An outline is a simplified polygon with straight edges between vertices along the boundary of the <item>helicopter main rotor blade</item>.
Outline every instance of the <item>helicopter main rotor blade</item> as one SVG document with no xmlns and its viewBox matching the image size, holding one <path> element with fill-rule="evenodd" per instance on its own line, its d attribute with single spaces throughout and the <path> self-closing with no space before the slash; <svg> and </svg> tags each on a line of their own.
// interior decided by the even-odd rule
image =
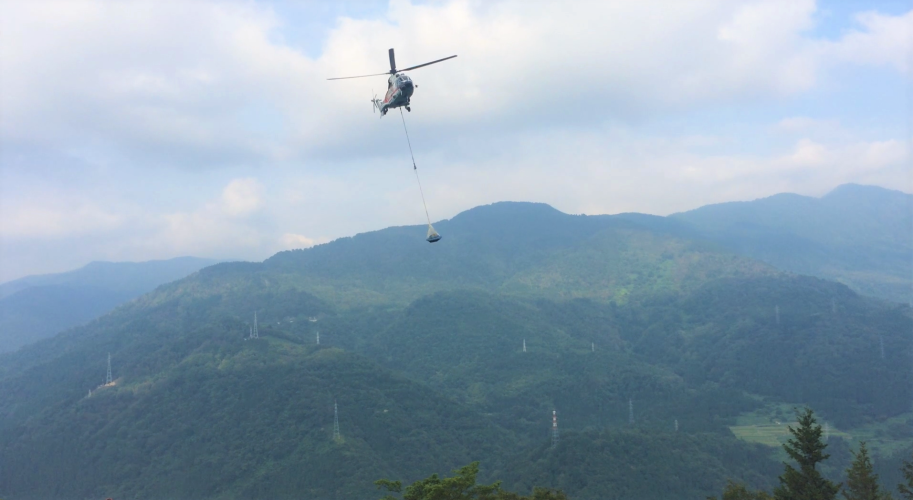
<svg viewBox="0 0 913 500">
<path fill-rule="evenodd" d="M 390 74 L 394 74 L 397 72 L 395 62 L 394 49 L 390 48 L 388 52 L 389 56 L 390 68 Z"/>
<path fill-rule="evenodd" d="M 433 64 L 450 59 L 457 57 L 457 54 L 452 56 L 446 57 L 441 59 L 422 64 L 402 69 L 398 70 L 400 72 L 408 71 Z M 391 54 L 392 57 L 392 51 Z"/>
<path fill-rule="evenodd" d="M 326 80 L 336 80 L 345 79 L 360 78 L 364 77 L 381 76 L 386 76 L 390 74 L 385 72 L 385 73 L 374 74 L 368 75 L 364 75 L 345 77 L 329 78 Z"/>
</svg>

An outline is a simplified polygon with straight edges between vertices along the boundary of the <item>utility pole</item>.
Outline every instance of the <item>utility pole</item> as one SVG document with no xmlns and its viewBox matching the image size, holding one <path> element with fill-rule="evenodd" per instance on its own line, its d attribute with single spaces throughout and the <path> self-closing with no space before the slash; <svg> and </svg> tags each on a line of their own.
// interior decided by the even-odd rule
<svg viewBox="0 0 913 500">
<path fill-rule="evenodd" d="M 111 364 L 111 357 L 110 353 L 108 353 L 107 364 L 107 369 L 106 380 L 105 385 L 111 385 L 113 381 L 112 375 Z"/>
<path fill-rule="evenodd" d="M 629 400 L 629 424 L 633 425 L 634 423 L 634 418 L 633 401 L 630 397 Z"/>
<path fill-rule="evenodd" d="M 334 441 L 340 441 L 340 435 L 338 417 L 338 406 L 336 401 L 334 399 L 334 422 L 333 437 Z"/>
<path fill-rule="evenodd" d="M 527 349 L 525 339 L 523 339 L 522 353 L 523 352 L 527 352 Z"/>
<path fill-rule="evenodd" d="M 559 437 L 558 425 L 557 420 L 557 414 L 556 410 L 553 410 L 552 428 L 551 437 L 551 444 L 552 448 L 556 447 L 558 443 Z"/>
</svg>

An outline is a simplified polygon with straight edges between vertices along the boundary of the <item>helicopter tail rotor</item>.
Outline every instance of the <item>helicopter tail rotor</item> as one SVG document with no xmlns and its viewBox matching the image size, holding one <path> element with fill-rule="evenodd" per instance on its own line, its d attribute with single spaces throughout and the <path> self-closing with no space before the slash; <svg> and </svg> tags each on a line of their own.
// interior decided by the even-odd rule
<svg viewBox="0 0 913 500">
<path fill-rule="evenodd" d="M 373 107 L 373 112 L 378 112 L 378 110 L 381 114 L 380 117 L 382 118 L 384 114 L 384 111 L 381 106 L 381 101 L 378 99 L 376 94 L 373 95 L 375 96 L 371 100 Z"/>
</svg>

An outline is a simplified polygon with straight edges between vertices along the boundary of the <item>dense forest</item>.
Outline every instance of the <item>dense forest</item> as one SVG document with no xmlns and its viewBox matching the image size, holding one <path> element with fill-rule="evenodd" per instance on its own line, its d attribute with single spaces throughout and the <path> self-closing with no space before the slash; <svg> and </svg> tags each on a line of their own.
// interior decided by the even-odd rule
<svg viewBox="0 0 913 500">
<path fill-rule="evenodd" d="M 820 468 L 828 480 L 841 481 L 862 436 L 870 442 L 875 469 L 885 481 L 898 481 L 901 461 L 913 452 L 909 429 L 913 317 L 907 305 L 868 298 L 837 282 L 785 272 L 698 237 L 679 221 L 648 217 L 570 216 L 543 205 L 512 203 L 476 208 L 438 226 L 448 245 L 428 246 L 417 227 L 389 228 L 301 251 L 283 252 L 262 263 L 222 263 L 165 286 L 83 326 L 0 357 L 0 498 L 378 498 L 374 480 L 393 477 L 408 483 L 478 461 L 480 482 L 500 481 L 505 489 L 531 493 L 534 487 L 561 489 L 569 498 L 701 499 L 721 493 L 730 479 L 754 489 L 773 489 L 786 457 L 781 446 L 796 407 L 810 406 L 828 430 L 830 460 Z M 103 387 L 108 352 L 115 383 Z M 553 441 L 551 413 L 556 410 L 560 434 Z M 256 310 L 258 338 L 251 338 Z"/>
</svg>

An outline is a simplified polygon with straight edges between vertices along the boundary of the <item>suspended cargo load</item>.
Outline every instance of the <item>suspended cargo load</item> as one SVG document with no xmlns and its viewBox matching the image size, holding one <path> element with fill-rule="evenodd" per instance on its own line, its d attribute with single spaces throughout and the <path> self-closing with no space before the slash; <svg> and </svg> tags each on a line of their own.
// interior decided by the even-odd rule
<svg viewBox="0 0 913 500">
<path fill-rule="evenodd" d="M 428 231 L 426 241 L 433 243 L 439 241 L 442 237 L 438 234 L 430 223 L 429 223 L 428 227 Z"/>
</svg>

